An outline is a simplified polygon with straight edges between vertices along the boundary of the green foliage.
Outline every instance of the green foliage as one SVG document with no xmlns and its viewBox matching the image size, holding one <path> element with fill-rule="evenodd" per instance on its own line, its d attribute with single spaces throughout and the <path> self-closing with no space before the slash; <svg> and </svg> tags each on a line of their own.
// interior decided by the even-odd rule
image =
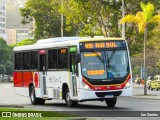
<svg viewBox="0 0 160 120">
<path fill-rule="evenodd" d="M 12 75 L 13 68 L 12 65 L 13 67 L 12 60 L 12 48 L 11 47 L 7 45 L 6 41 L 2 38 L 0 38 L 0 58 L 1 56 L 0 63 L 0 74 L 3 74 Z"/>
<path fill-rule="evenodd" d="M 5 74 L 8 75 L 12 75 L 13 73 L 13 62 L 11 61 L 6 61 L 5 68 L 6 69 Z"/>
<path fill-rule="evenodd" d="M 141 7 L 144 13 L 144 18 L 143 18 L 145 21 L 149 21 L 153 16 L 154 9 L 154 5 L 150 3 L 146 4 L 142 3 L 140 3 L 140 7 Z"/>
<path fill-rule="evenodd" d="M 125 23 L 123 22 L 129 23 L 129 26 L 126 27 L 135 26 L 136 24 L 137 28 L 133 27 L 136 32 L 132 31 L 132 35 L 135 35 L 135 38 L 138 38 L 133 40 L 132 43 L 134 43 L 135 43 L 136 40 L 136 44 L 136 45 L 140 47 L 136 47 L 139 50 L 133 49 L 131 48 L 134 48 L 133 44 L 130 45 L 130 46 L 132 53 L 134 54 L 136 53 L 133 53 L 135 50 L 138 54 L 143 48 L 142 46 L 143 41 L 141 40 L 143 40 L 142 33 L 148 29 L 149 29 L 148 39 L 149 38 L 153 36 L 154 36 L 153 31 L 152 33 L 151 29 L 152 31 L 155 26 L 155 23 L 158 23 L 160 19 L 160 15 L 154 15 L 154 5 L 150 3 L 146 4 L 142 3 L 140 5 L 142 9 L 142 12 L 138 11 L 136 14 L 136 15 L 131 14 L 127 15 L 123 18 L 121 19 L 121 23 Z M 145 32 L 144 37 L 146 39 L 147 32 Z M 137 39 L 140 40 L 138 42 L 137 40 Z M 139 30 L 140 34 L 138 32 Z M 147 41 L 148 43 L 148 40 Z"/>
<path fill-rule="evenodd" d="M 122 5 L 122 1 L 120 0 L 63 0 L 63 7 L 61 7 L 61 1 L 59 0 L 27 0 L 26 5 L 25 7 L 20 9 L 21 13 L 23 17 L 22 24 L 26 24 L 32 21 L 35 21 L 35 28 L 34 35 L 35 39 L 54 37 L 60 36 L 60 14 L 63 13 L 64 15 L 64 26 L 65 30 L 64 32 L 64 36 L 71 36 L 75 35 L 84 36 L 91 36 L 102 35 L 112 37 L 121 37 L 121 26 L 120 26 L 118 21 L 121 19 L 122 15 L 121 7 Z M 128 24 L 126 27 L 126 39 L 128 42 L 131 53 L 131 55 L 138 54 L 142 51 L 143 47 L 143 38 L 142 33 L 138 33 L 138 29 L 135 26 L 135 24 Z M 140 7 L 139 3 L 144 2 L 146 1 L 144 0 L 124 0 L 125 4 L 124 9 L 125 7 L 125 14 L 130 14 L 134 15 L 135 14 L 139 11 L 141 11 L 141 7 Z M 158 10 L 160 5 L 160 0 L 147 0 L 147 2 L 149 2 L 154 5 L 154 11 Z M 153 30 L 155 24 L 151 24 L 150 26 L 149 24 L 149 38 L 151 38 L 155 35 L 150 31 Z M 149 22 L 154 22 L 155 20 L 159 20 L 160 22 L 160 18 L 155 16 L 156 12 L 152 15 L 156 17 Z M 143 26 L 144 24 L 140 25 Z"/>
<path fill-rule="evenodd" d="M 6 70 L 4 66 L 4 65 L 1 64 L 0 67 L 0 74 L 5 74 Z"/>
<path fill-rule="evenodd" d="M 139 30 L 139 32 L 143 33 L 146 28 L 147 26 L 148 28 L 148 24 L 152 22 L 154 23 L 158 23 L 160 19 L 160 15 L 157 15 L 153 16 L 154 10 L 154 5 L 150 3 L 147 4 L 141 3 L 140 4 L 142 11 L 143 12 L 137 12 L 136 15 L 132 15 L 132 14 L 127 15 L 123 18 L 121 19 L 121 23 L 126 23 L 124 22 L 128 23 L 132 23 L 136 24 Z"/>
<path fill-rule="evenodd" d="M 47 3 L 46 0 L 27 0 L 25 8 L 20 8 L 21 15 L 24 17 L 22 21 L 22 23 L 26 24 L 27 23 L 31 22 L 33 19 L 35 22 L 35 26 L 34 37 L 38 39 L 40 38 L 53 37 L 54 37 L 56 33 L 55 32 L 60 32 L 59 30 L 56 31 L 56 29 L 57 28 L 53 27 L 59 25 L 59 17 L 55 16 L 57 15 L 57 12 L 54 17 L 53 15 L 54 15 L 52 0 L 47 0 Z M 61 34 L 59 33 L 57 33 L 57 34 Z"/>
<path fill-rule="evenodd" d="M 35 24 L 35 29 L 33 34 L 35 39 L 48 38 L 53 37 L 57 37 L 61 36 L 61 16 L 59 12 L 58 13 L 58 9 L 60 2 L 59 0 L 27 0 L 26 5 L 24 8 L 20 8 L 20 12 L 23 17 L 22 23 L 25 24 L 27 24 L 34 20 Z M 64 31 L 64 36 L 67 36 L 72 35 L 76 33 L 76 31 L 70 31 L 72 32 Z M 64 26 L 65 28 L 65 23 Z M 64 20 L 65 22 L 65 19 Z"/>
<path fill-rule="evenodd" d="M 132 75 L 135 77 L 140 74 L 140 70 L 141 68 L 137 66 L 133 67 L 132 68 Z"/>
<path fill-rule="evenodd" d="M 9 46 L 7 45 L 6 41 L 2 38 L 0 38 L 0 55 L 1 59 L 0 60 L 0 64 L 4 64 L 6 60 L 7 61 L 9 59 L 11 59 L 11 55 L 10 57 L 11 53 L 11 50 Z"/>
<path fill-rule="evenodd" d="M 20 46 L 31 45 L 37 42 L 35 41 L 37 40 L 31 39 L 25 39 L 21 41 L 16 44 L 12 45 L 13 46 Z"/>
<path fill-rule="evenodd" d="M 79 34 L 84 36 L 93 35 L 98 35 L 111 36 L 116 37 L 120 36 L 120 32 L 118 28 L 118 19 L 122 18 L 121 17 L 120 9 L 121 5 L 121 2 L 119 1 L 114 1 L 88 0 L 65 0 L 64 3 L 63 7 L 61 7 L 60 12 L 64 14 L 66 18 L 66 23 L 69 27 L 72 23 L 73 24 L 79 28 Z"/>
</svg>

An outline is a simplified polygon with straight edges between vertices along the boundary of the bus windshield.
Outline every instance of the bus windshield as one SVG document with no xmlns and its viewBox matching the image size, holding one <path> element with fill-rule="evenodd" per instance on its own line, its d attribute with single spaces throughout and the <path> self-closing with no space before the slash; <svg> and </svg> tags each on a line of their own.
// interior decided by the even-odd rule
<svg viewBox="0 0 160 120">
<path fill-rule="evenodd" d="M 127 50 L 122 50 L 112 49 L 114 50 L 106 51 L 95 51 L 81 52 L 81 62 L 82 72 L 83 76 L 88 78 L 91 79 L 104 79 L 102 80 L 113 78 L 121 78 L 127 76 L 129 72 L 129 62 L 128 57 Z"/>
</svg>

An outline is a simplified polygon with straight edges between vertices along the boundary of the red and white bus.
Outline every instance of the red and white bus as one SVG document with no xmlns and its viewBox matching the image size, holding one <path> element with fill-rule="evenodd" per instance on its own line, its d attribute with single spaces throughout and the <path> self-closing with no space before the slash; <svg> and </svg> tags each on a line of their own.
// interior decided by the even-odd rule
<svg viewBox="0 0 160 120">
<path fill-rule="evenodd" d="M 45 100 L 58 99 L 65 99 L 67 106 L 75 106 L 78 102 L 91 101 L 105 101 L 108 106 L 111 107 L 115 106 L 118 96 L 132 96 L 132 81 L 131 66 L 128 47 L 127 43 L 124 39 L 120 38 L 93 38 L 71 37 L 61 37 L 57 38 L 54 38 L 39 40 L 36 44 L 32 45 L 16 47 L 14 49 L 14 84 L 15 92 L 21 95 L 30 97 L 32 105 L 39 104 L 44 104 Z"/>
</svg>

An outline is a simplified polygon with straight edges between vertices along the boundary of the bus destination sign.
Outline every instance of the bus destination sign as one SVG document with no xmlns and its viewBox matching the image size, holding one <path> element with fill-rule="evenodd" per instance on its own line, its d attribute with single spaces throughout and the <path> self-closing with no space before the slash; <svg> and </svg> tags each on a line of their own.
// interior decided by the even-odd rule
<svg viewBox="0 0 160 120">
<path fill-rule="evenodd" d="M 125 47 L 125 42 L 121 41 L 106 41 L 102 42 L 86 42 L 80 43 L 80 48 L 83 49 L 97 49 L 110 48 Z"/>
</svg>

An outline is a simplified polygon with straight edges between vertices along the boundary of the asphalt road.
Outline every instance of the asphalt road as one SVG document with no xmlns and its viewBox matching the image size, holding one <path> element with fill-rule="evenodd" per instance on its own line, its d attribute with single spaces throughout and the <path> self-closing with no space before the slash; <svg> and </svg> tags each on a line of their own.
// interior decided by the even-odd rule
<svg viewBox="0 0 160 120">
<path fill-rule="evenodd" d="M 112 108 L 108 108 L 105 103 L 105 102 L 94 101 L 79 103 L 76 107 L 72 108 L 68 108 L 63 100 L 54 100 L 46 101 L 46 104 L 44 105 L 31 105 L 30 100 L 28 97 L 24 97 L 16 94 L 15 95 L 13 85 L 10 83 L 0 83 L 0 105 L 13 105 L 24 106 L 25 109 L 41 110 L 46 111 L 56 111 L 63 112 L 68 113 L 66 112 L 72 113 L 75 115 L 89 117 L 98 117 L 103 116 L 105 117 L 111 110 L 113 115 L 114 113 L 116 116 L 117 112 L 118 111 L 119 111 L 118 115 L 123 115 L 121 116 L 135 112 L 136 115 L 138 113 L 135 111 L 141 111 L 139 113 L 144 111 L 157 112 L 160 110 L 160 100 L 144 99 L 137 98 L 133 97 L 119 97 L 117 101 L 116 107 Z M 143 94 L 143 86 L 140 86 L 134 85 L 133 90 L 133 94 Z M 154 91 L 156 90 L 150 92 L 153 92 L 148 94 L 155 94 L 159 95 L 160 93 L 160 91 Z M 158 113 L 158 116 L 160 116 L 160 113 Z M 149 89 L 148 93 L 150 91 Z M 133 115 L 132 113 L 131 117 Z M 128 112 L 130 113 L 125 113 Z"/>
</svg>

